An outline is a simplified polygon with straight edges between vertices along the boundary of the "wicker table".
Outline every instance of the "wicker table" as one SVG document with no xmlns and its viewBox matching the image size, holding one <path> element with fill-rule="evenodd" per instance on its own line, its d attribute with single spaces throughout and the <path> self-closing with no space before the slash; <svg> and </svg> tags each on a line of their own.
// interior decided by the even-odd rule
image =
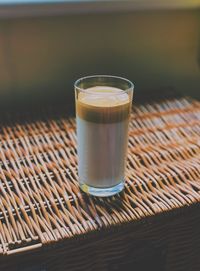
<svg viewBox="0 0 200 271">
<path fill-rule="evenodd" d="M 41 270 L 114 270 L 200 270 L 200 214 L 199 210 L 200 192 L 200 102 L 184 98 L 179 98 L 160 102 L 136 106 L 131 118 L 129 148 L 125 191 L 119 195 L 108 199 L 100 199 L 88 196 L 80 191 L 77 180 L 77 164 L 75 122 L 73 118 L 62 117 L 58 118 L 43 117 L 39 120 L 12 123 L 1 126 L 0 135 L 1 148 L 0 155 L 0 270 L 24 270 L 28 271 Z"/>
</svg>

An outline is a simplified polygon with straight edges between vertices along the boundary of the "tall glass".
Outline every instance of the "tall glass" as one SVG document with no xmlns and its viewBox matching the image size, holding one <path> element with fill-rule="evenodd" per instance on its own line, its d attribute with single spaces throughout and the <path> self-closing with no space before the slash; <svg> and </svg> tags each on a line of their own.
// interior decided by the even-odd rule
<svg viewBox="0 0 200 271">
<path fill-rule="evenodd" d="M 128 138 L 128 127 L 133 95 L 133 83 L 126 79 L 119 77 L 103 75 L 99 75 L 81 78 L 75 82 L 76 119 L 77 125 L 78 153 L 78 171 L 80 187 L 84 192 L 101 197 L 110 196 L 120 192 L 124 187 L 124 179 Z"/>
</svg>

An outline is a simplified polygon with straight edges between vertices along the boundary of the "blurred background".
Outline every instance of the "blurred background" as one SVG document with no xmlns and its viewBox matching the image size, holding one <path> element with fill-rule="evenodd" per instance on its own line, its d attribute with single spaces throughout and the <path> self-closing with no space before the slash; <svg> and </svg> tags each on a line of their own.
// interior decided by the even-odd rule
<svg viewBox="0 0 200 271">
<path fill-rule="evenodd" d="M 42 106 L 54 104 L 69 106 L 74 103 L 73 82 L 80 77 L 95 74 L 105 74 L 123 76 L 135 82 L 135 99 L 139 99 L 143 95 L 174 90 L 185 95 L 200 99 L 200 1 L 187 0 L 171 1 L 136 0 L 128 1 L 43 1 L 17 0 L 13 1 L 0 1 L 0 108 L 28 108 L 35 105 Z"/>
</svg>

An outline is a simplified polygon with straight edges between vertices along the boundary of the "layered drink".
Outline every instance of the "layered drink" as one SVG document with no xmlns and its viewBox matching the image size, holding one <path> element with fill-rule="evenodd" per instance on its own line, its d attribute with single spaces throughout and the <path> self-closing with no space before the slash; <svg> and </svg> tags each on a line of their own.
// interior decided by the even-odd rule
<svg viewBox="0 0 200 271">
<path fill-rule="evenodd" d="M 106 86 L 96 86 L 86 88 L 78 93 L 76 96 L 76 115 L 77 127 L 78 149 L 78 170 L 80 186 L 86 192 L 96 195 L 105 196 L 114 194 L 123 189 L 124 183 L 124 177 L 128 137 L 128 126 L 132 100 L 132 95 L 124 90 L 116 87 Z"/>
</svg>

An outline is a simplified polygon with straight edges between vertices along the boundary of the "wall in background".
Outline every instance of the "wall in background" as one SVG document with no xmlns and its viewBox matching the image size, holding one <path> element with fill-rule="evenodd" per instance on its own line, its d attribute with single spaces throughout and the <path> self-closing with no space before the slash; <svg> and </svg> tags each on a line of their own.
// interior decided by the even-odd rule
<svg viewBox="0 0 200 271">
<path fill-rule="evenodd" d="M 70 103 L 73 96 L 73 83 L 76 78 L 92 74 L 112 74 L 126 77 L 135 82 L 135 92 L 139 94 L 148 91 L 153 91 L 157 89 L 173 88 L 188 95 L 200 98 L 200 10 L 189 10 L 187 11 L 142 11 L 126 13 L 102 14 L 77 14 L 58 17 L 4 19 L 0 20 L 0 105 L 8 103 L 18 104 L 47 103 L 53 101 L 65 103 Z"/>
</svg>

